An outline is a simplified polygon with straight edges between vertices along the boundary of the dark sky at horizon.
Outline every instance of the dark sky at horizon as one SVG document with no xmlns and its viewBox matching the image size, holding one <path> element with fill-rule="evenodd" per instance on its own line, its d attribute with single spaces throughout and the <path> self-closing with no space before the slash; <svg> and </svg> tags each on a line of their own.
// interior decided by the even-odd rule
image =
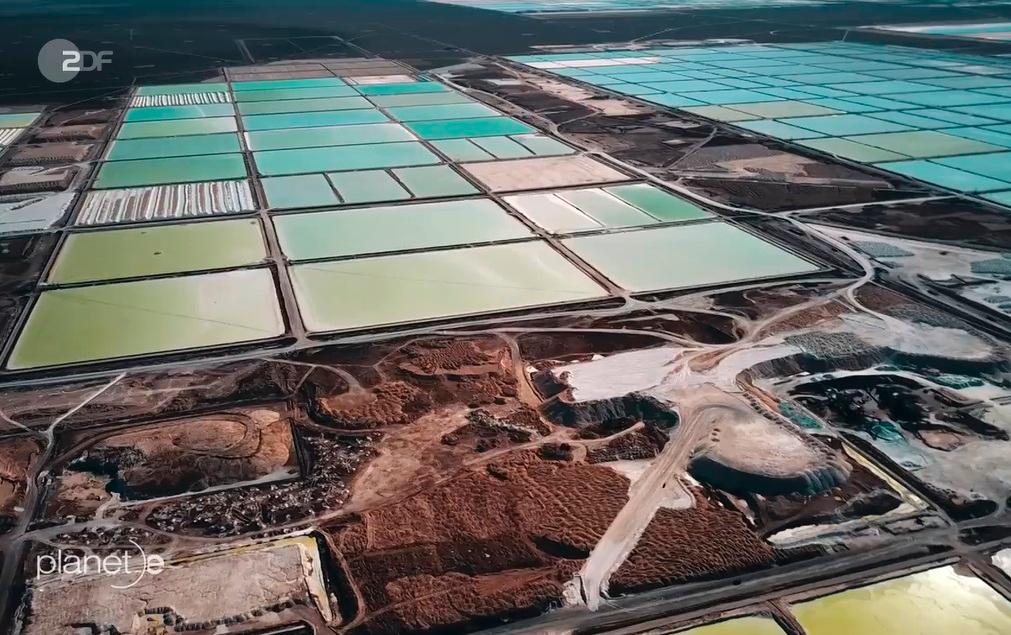
<svg viewBox="0 0 1011 635">
<path fill-rule="evenodd" d="M 837 39 L 843 35 L 842 27 L 880 23 L 1011 18 L 1011 5 L 953 7 L 946 1 L 913 6 L 860 2 L 819 6 L 678 11 L 629 15 L 532 17 L 411 0 L 0 0 L 0 103 L 36 103 L 85 98 L 143 82 L 193 81 L 221 66 L 304 57 L 320 52 L 330 55 L 359 55 L 361 46 L 367 52 L 408 62 L 423 69 L 454 63 L 470 53 L 515 54 L 529 51 L 531 46 L 628 41 L 656 34 L 673 39 L 742 38 L 760 41 L 797 41 Z M 114 66 L 99 73 L 82 74 L 68 85 L 51 85 L 39 75 L 36 58 L 39 47 L 52 38 L 68 38 L 84 50 L 114 50 Z M 353 46 L 321 46 L 318 38 L 335 36 Z M 943 42 L 939 45 L 965 47 L 966 42 Z M 916 43 L 912 40 L 894 39 L 889 41 Z"/>
</svg>

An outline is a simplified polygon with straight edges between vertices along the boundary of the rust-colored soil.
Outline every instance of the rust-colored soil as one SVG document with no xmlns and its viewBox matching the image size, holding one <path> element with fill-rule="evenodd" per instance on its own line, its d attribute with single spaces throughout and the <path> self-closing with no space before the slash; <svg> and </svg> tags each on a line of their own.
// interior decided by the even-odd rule
<svg viewBox="0 0 1011 635">
<path fill-rule="evenodd" d="M 609 590 L 613 594 L 631 592 L 699 579 L 707 579 L 762 568 L 773 564 L 775 557 L 772 548 L 758 537 L 746 524 L 743 516 L 710 500 L 703 489 L 694 488 L 695 505 L 687 509 L 674 509 L 661 508 L 650 523 L 636 547 L 611 578 Z"/>
<path fill-rule="evenodd" d="M 374 429 L 404 425 L 442 405 L 455 402 L 473 406 L 495 404 L 516 396 L 516 379 L 512 373 L 512 359 L 504 342 L 491 338 L 479 338 L 451 340 L 440 338 L 413 342 L 391 352 L 367 368 L 350 370 L 360 385 L 351 390 L 344 382 L 336 382 L 319 371 L 310 376 L 306 389 L 310 414 L 319 422 L 333 427 L 353 430 Z"/>
<path fill-rule="evenodd" d="M 587 463 L 599 463 L 620 460 L 634 460 L 655 458 L 662 448 L 664 439 L 659 439 L 651 435 L 647 430 L 637 429 L 615 437 L 602 444 L 587 451 Z"/>
<path fill-rule="evenodd" d="M 628 480 L 612 470 L 580 463 L 542 460 L 535 451 L 525 451 L 468 471 L 442 485 L 381 508 L 363 512 L 360 521 L 338 529 L 334 543 L 348 565 L 351 581 L 364 600 L 356 633 L 401 633 L 453 628 L 469 630 L 505 618 L 537 613 L 553 603 L 561 603 L 563 586 L 627 499 Z"/>
</svg>

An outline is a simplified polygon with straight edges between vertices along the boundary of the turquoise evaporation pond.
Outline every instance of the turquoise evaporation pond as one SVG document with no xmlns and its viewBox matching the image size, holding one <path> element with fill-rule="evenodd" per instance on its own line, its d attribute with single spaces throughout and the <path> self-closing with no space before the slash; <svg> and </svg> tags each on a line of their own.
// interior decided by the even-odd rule
<svg viewBox="0 0 1011 635">
<path fill-rule="evenodd" d="M 124 123 L 117 134 L 116 139 L 126 139 L 160 137 L 184 136 L 233 132 L 238 130 L 236 119 L 232 117 L 215 117 L 196 119 Z"/>
<path fill-rule="evenodd" d="M 313 78 L 278 80 L 266 80 L 244 81 L 232 82 L 232 90 L 237 93 L 249 91 L 314 88 L 346 86 L 346 82 L 338 78 L 330 77 L 324 78 Z"/>
<path fill-rule="evenodd" d="M 493 117 L 501 114 L 497 111 L 480 103 L 466 103 L 462 104 L 454 104 L 423 106 L 407 106 L 386 108 L 389 115 L 398 121 L 403 121 L 407 122 L 488 117 Z"/>
<path fill-rule="evenodd" d="M 412 106 L 470 103 L 474 103 L 473 99 L 462 93 L 455 91 L 438 92 L 403 94 L 373 95 L 368 96 L 368 100 L 378 107 L 386 108 Z"/>
<path fill-rule="evenodd" d="M 215 134 L 161 138 L 119 139 L 112 142 L 106 157 L 107 161 L 142 159 L 232 153 L 242 152 L 239 136 L 234 133 Z"/>
<path fill-rule="evenodd" d="M 488 198 L 333 211 L 282 215 L 273 218 L 283 252 L 293 260 L 325 259 L 361 255 L 531 238 L 535 235 L 525 226 Z"/>
<path fill-rule="evenodd" d="M 246 132 L 246 138 L 250 149 L 254 151 L 331 146 L 371 144 L 415 140 L 414 136 L 401 125 L 392 123 L 380 123 L 382 124 L 353 125 Z"/>
<path fill-rule="evenodd" d="M 353 97 L 343 97 L 270 101 L 248 102 L 238 103 L 239 114 L 246 115 L 274 114 L 306 112 L 333 111 L 367 109 L 372 108 L 373 104 L 363 97 L 357 96 Z"/>
<path fill-rule="evenodd" d="M 0 128 L 22 128 L 27 127 L 33 123 L 38 117 L 40 113 L 12 113 L 8 114 L 0 114 Z"/>
<path fill-rule="evenodd" d="M 247 174 L 243 154 L 218 154 L 185 157 L 165 158 L 107 162 L 103 165 L 93 186 L 94 189 L 122 188 L 175 183 L 181 183 L 228 180 L 246 178 Z"/>
<path fill-rule="evenodd" d="M 232 116 L 235 114 L 234 105 L 230 103 L 213 103 L 209 104 L 174 106 L 166 106 L 131 108 L 127 110 L 124 121 L 128 122 L 145 121 L 154 121 Z"/>
<path fill-rule="evenodd" d="M 235 98 L 236 102 L 270 102 L 284 100 L 293 100 L 346 97 L 353 97 L 359 94 L 355 89 L 347 86 L 333 86 L 329 87 L 303 88 L 299 89 L 275 89 L 235 92 Z"/>
<path fill-rule="evenodd" d="M 1002 122 L 1011 122 L 1011 78 L 1006 61 L 996 57 L 897 46 L 840 42 L 659 48 L 646 50 L 522 56 L 512 58 L 540 69 L 620 93 L 637 96 L 663 106 L 681 108 L 695 115 L 730 123 L 759 134 L 788 141 L 963 192 L 984 192 L 1010 188 L 1006 173 L 990 159 L 976 158 L 996 149 L 973 141 L 1004 145 Z M 887 135 L 895 133 L 919 133 L 935 131 L 968 141 L 950 140 L 934 154 L 931 142 L 924 147 L 913 144 L 914 137 L 894 136 L 899 142 L 886 149 L 863 145 L 868 135 Z M 944 155 L 946 160 L 900 161 Z"/>
<path fill-rule="evenodd" d="M 479 190 L 448 165 L 425 166 L 394 168 L 390 170 L 367 170 L 274 177 L 261 179 L 270 207 L 276 209 L 290 209 L 300 207 L 316 207 L 386 202 L 419 198 L 429 198 L 459 196 L 478 194 Z"/>
<path fill-rule="evenodd" d="M 430 165 L 442 163 L 438 157 L 418 142 L 398 142 L 390 143 L 350 146 L 262 151 L 253 153 L 259 173 L 266 176 L 274 176 L 320 172 L 331 172 L 422 165 Z"/>
<path fill-rule="evenodd" d="M 675 196 L 649 184 L 636 184 L 613 187 L 578 190 L 562 190 L 550 193 L 527 194 L 504 197 L 506 202 L 540 227 L 552 233 L 559 234 L 648 225 L 669 222 L 681 222 L 713 218 L 710 213 L 686 200 Z"/>
<path fill-rule="evenodd" d="M 383 84 L 357 86 L 357 91 L 363 95 L 370 96 L 381 96 L 414 94 L 427 93 L 450 92 L 449 88 L 437 82 L 415 82 L 411 83 Z"/>
<path fill-rule="evenodd" d="M 742 280 L 810 273 L 818 270 L 817 266 L 748 232 L 723 222 L 703 223 L 579 237 L 566 239 L 562 242 L 577 255 L 624 289 L 635 292 L 657 291 L 718 284 Z"/>
<path fill-rule="evenodd" d="M 410 130 L 423 139 L 446 139 L 470 137 L 512 135 L 537 132 L 534 128 L 509 117 L 502 116 L 498 117 L 449 120 L 423 121 L 405 124 Z"/>
<path fill-rule="evenodd" d="M 538 134 L 523 134 L 521 135 L 447 139 L 431 141 L 434 147 L 454 161 L 461 162 L 533 157 L 538 156 L 556 156 L 575 153 L 572 148 L 552 138 Z"/>
<path fill-rule="evenodd" d="M 291 113 L 243 116 L 243 125 L 247 131 L 286 129 L 378 123 L 389 121 L 389 118 L 380 111 L 375 109 L 365 110 L 348 110 L 329 112 L 317 112 Z"/>
</svg>

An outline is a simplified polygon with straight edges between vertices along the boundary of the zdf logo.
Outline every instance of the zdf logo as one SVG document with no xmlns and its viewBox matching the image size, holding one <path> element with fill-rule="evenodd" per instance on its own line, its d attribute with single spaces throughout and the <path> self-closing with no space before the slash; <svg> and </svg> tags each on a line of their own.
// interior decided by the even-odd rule
<svg viewBox="0 0 1011 635">
<path fill-rule="evenodd" d="M 54 39 L 46 43 L 40 50 L 38 57 L 38 64 L 41 74 L 50 81 L 56 83 L 65 83 L 70 81 L 82 72 L 99 71 L 112 62 L 113 51 L 82 51 L 71 41 L 64 39 Z"/>
</svg>

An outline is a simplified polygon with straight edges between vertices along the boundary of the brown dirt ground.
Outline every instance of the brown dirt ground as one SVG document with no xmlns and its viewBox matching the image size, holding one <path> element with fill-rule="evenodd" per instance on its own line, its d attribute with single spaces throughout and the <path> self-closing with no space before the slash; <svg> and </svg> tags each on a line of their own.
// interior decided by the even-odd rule
<svg viewBox="0 0 1011 635">
<path fill-rule="evenodd" d="M 505 618 L 537 613 L 562 600 L 562 583 L 568 580 L 627 499 L 628 480 L 611 469 L 572 462 L 542 460 L 535 451 L 521 451 L 483 467 L 467 470 L 455 479 L 391 505 L 361 513 L 359 521 L 335 530 L 335 542 L 342 558 L 348 563 L 350 578 L 365 602 L 355 633 L 402 633 L 444 629 L 470 630 Z"/>
<path fill-rule="evenodd" d="M 687 509 L 660 509 L 648 526 L 638 544 L 611 578 L 609 590 L 611 594 L 632 592 L 695 580 L 714 578 L 770 566 L 775 560 L 774 551 L 757 534 L 748 527 L 743 516 L 712 501 L 704 490 L 693 487 L 694 506 Z"/>
</svg>

